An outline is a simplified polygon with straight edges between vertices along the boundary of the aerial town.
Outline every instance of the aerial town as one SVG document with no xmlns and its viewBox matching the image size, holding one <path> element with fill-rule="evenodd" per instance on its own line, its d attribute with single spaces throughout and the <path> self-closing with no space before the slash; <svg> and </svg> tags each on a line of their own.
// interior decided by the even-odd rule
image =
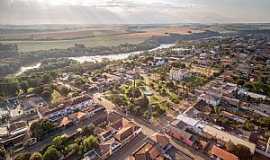
<svg viewBox="0 0 270 160">
<path fill-rule="evenodd" d="M 60 63 L 52 59 L 44 60 L 39 68 L 27 71 L 23 74 L 0 85 L 1 94 L 0 111 L 1 124 L 0 129 L 0 159 L 31 160 L 80 160 L 209 160 L 270 160 L 270 37 L 263 34 L 254 33 L 252 34 L 238 34 L 223 36 L 214 36 L 207 38 L 180 40 L 171 45 L 136 53 L 122 59 L 105 58 L 98 62 L 91 62 L 80 64 L 76 63 L 71 59 L 62 59 Z M 78 45 L 71 49 L 75 52 L 84 52 L 85 46 Z M 0 45 L 4 48 L 12 48 L 12 54 L 16 54 L 17 45 Z M 14 83 L 19 84 L 19 88 L 13 87 Z"/>
</svg>

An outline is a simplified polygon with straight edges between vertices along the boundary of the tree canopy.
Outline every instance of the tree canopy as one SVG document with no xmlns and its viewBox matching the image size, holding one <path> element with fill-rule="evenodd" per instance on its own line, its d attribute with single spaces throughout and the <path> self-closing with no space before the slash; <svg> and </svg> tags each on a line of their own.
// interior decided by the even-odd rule
<svg viewBox="0 0 270 160">
<path fill-rule="evenodd" d="M 59 160 L 61 157 L 61 153 L 55 148 L 51 146 L 52 147 L 48 147 L 48 148 L 45 152 L 43 156 L 43 160 Z"/>
</svg>

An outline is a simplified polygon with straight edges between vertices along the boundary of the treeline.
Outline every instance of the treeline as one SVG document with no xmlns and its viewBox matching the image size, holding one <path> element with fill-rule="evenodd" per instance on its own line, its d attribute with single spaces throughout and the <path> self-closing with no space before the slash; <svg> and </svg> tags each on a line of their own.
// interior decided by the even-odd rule
<svg viewBox="0 0 270 160">
<path fill-rule="evenodd" d="M 72 57 L 89 56 L 102 55 L 115 54 L 126 53 L 136 51 L 149 50 L 157 47 L 163 43 L 174 43 L 179 40 L 191 40 L 216 36 L 220 36 L 219 32 L 205 31 L 207 32 L 195 33 L 189 35 L 171 34 L 168 36 L 157 37 L 153 37 L 150 39 L 138 44 L 122 44 L 118 46 L 106 47 L 102 47 L 88 48 L 81 44 L 77 44 L 73 47 L 66 49 L 55 49 L 27 52 L 20 53 L 13 57 L 3 58 L 0 59 L 0 77 L 3 77 L 9 74 L 15 73 L 22 66 L 28 65 L 39 62 L 45 59 L 52 58 Z"/>
<path fill-rule="evenodd" d="M 87 73 L 91 74 L 92 71 L 104 68 L 108 63 L 105 61 L 99 63 L 89 62 L 81 64 L 73 60 L 65 58 L 58 59 L 52 59 L 44 60 L 40 68 L 32 70 L 21 75 L 16 77 L 12 77 L 0 79 L 0 100 L 10 97 L 16 96 L 23 93 L 32 93 L 41 95 L 44 99 L 49 99 L 52 92 L 53 87 L 52 82 L 55 78 L 63 72 L 71 72 L 75 74 L 80 74 Z"/>
<path fill-rule="evenodd" d="M 160 43 L 175 43 L 177 41 L 182 41 L 182 40 L 184 41 L 200 39 L 205 38 L 213 37 L 217 36 L 221 36 L 222 35 L 218 32 L 210 31 L 204 31 L 206 32 L 194 33 L 185 35 L 179 34 L 169 34 L 169 36 L 155 37 L 151 38 L 154 40 Z"/>
<path fill-rule="evenodd" d="M 108 47 L 102 47 L 88 48 L 83 45 L 76 45 L 73 47 L 66 49 L 57 49 L 45 50 L 30 52 L 19 53 L 18 55 L 14 57 L 2 58 L 0 60 L 0 77 L 3 77 L 9 74 L 12 74 L 19 70 L 21 66 L 29 65 L 34 63 L 39 62 L 45 59 L 52 58 L 72 57 L 89 56 L 99 55 L 116 54 L 124 53 L 143 50 L 147 50 L 152 49 L 159 46 L 159 43 L 155 41 L 151 40 L 148 40 L 144 42 L 136 45 L 134 44 L 123 44 L 118 46 Z"/>
<path fill-rule="evenodd" d="M 41 87 L 46 84 L 50 84 L 51 81 L 56 78 L 56 73 L 54 72 L 44 72 L 46 73 L 38 74 L 34 74 L 30 76 L 32 77 L 23 77 L 9 78 L 1 79 L 0 82 L 0 100 L 3 99 L 10 97 L 16 96 L 21 93 L 25 93 L 29 92 L 39 94 L 40 91 L 44 91 L 43 87 L 42 89 Z"/>
<path fill-rule="evenodd" d="M 18 52 L 18 48 L 16 44 L 4 44 L 0 43 L 0 56 L 1 60 L 3 58 L 7 58 L 16 56 Z"/>
</svg>

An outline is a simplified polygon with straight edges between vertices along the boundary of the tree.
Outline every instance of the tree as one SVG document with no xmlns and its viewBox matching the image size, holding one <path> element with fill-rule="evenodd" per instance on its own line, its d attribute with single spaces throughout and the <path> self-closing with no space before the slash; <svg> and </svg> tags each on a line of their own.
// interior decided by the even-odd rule
<svg viewBox="0 0 270 160">
<path fill-rule="evenodd" d="M 4 147 L 2 146 L 0 146 L 0 160 L 5 160 L 6 158 L 6 151 Z"/>
<path fill-rule="evenodd" d="M 92 149 L 97 146 L 98 142 L 96 137 L 92 135 L 83 140 L 83 148 L 84 152 L 86 152 Z"/>
<path fill-rule="evenodd" d="M 82 135 L 85 136 L 93 135 L 94 133 L 95 126 L 91 123 L 90 125 L 82 128 Z"/>
<path fill-rule="evenodd" d="M 27 82 L 23 82 L 21 83 L 20 84 L 20 88 L 24 91 L 22 92 L 27 93 L 28 86 Z"/>
<path fill-rule="evenodd" d="M 261 117 L 260 119 L 259 117 L 258 124 L 263 127 L 268 127 L 266 128 L 270 129 L 270 117 Z"/>
<path fill-rule="evenodd" d="M 241 160 L 247 160 L 251 158 L 251 153 L 249 148 L 243 145 L 239 144 L 235 146 L 237 147 L 237 153 L 236 154 L 239 158 Z"/>
<path fill-rule="evenodd" d="M 61 153 L 55 148 L 51 146 L 52 147 L 48 147 L 43 156 L 43 160 L 59 160 L 61 157 Z"/>
<path fill-rule="evenodd" d="M 50 121 L 43 119 L 32 123 L 30 127 L 30 132 L 32 137 L 39 138 L 40 138 L 45 135 L 49 132 L 53 130 L 54 128 L 54 126 Z"/>
<path fill-rule="evenodd" d="M 252 154 L 251 153 L 249 148 L 243 145 L 239 144 L 235 145 L 230 141 L 226 144 L 226 149 L 230 152 L 237 156 L 240 160 L 246 160 L 250 159 Z"/>
<path fill-rule="evenodd" d="M 68 145 L 66 149 L 67 152 L 70 153 L 76 154 L 79 153 L 80 149 L 80 147 L 77 143 L 73 143 L 73 144 Z"/>
<path fill-rule="evenodd" d="M 33 152 L 29 160 L 43 160 L 42 155 L 42 154 L 38 152 L 34 152 L 34 154 Z"/>
<path fill-rule="evenodd" d="M 244 124 L 243 129 L 247 130 L 248 131 L 253 131 L 254 130 L 254 126 L 250 121 L 246 121 Z"/>
<path fill-rule="evenodd" d="M 63 136 L 56 136 L 58 137 L 54 137 L 52 143 L 53 141 L 53 145 L 56 146 L 54 147 L 63 153 L 67 142 L 67 137 Z"/>
<path fill-rule="evenodd" d="M 237 150 L 236 145 L 234 145 L 230 140 L 229 142 L 225 144 L 226 149 L 230 152 L 232 152 Z"/>
</svg>

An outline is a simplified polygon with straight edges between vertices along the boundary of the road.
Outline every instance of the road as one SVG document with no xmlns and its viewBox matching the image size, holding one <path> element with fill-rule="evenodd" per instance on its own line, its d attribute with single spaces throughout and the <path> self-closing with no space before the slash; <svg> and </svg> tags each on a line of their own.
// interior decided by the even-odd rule
<svg viewBox="0 0 270 160">
<path fill-rule="evenodd" d="M 57 129 L 56 131 L 50 133 L 50 135 L 43 138 L 42 139 L 42 140 L 30 147 L 25 149 L 26 151 L 33 152 L 37 152 L 42 150 L 47 146 L 51 144 L 54 137 L 64 135 L 72 135 L 78 132 L 78 129 L 87 126 L 92 123 L 95 118 L 95 117 L 102 116 L 100 115 L 105 113 L 101 112 L 97 115 L 95 116 L 77 124 L 75 124 L 69 127 L 65 128 L 64 128 L 61 130 Z"/>
<path fill-rule="evenodd" d="M 162 130 L 162 128 L 157 128 L 149 123 L 143 120 L 131 115 L 128 115 L 124 113 L 117 109 L 115 105 L 111 102 L 103 97 L 102 94 L 95 94 L 93 99 L 94 99 L 95 102 L 100 104 L 104 106 L 107 110 L 112 111 L 114 111 L 120 114 L 128 119 L 133 120 L 134 123 L 142 128 L 142 130 L 143 134 L 147 136 L 146 138 L 148 138 L 152 136 L 155 132 L 158 132 Z M 135 148 L 139 148 L 140 144 L 142 145 L 145 141 L 147 139 L 143 139 L 141 140 L 139 139 L 134 142 L 132 140 L 131 145 L 127 145 L 122 148 L 119 152 L 122 154 L 120 155 L 119 156 L 118 152 L 111 157 L 110 160 L 122 160 L 127 159 L 129 154 L 127 153 L 133 153 Z M 195 160 L 204 160 L 208 159 L 207 157 L 201 154 L 187 148 L 177 143 L 172 140 L 170 140 L 173 145 L 180 151 L 189 156 Z M 164 128 L 166 125 L 163 124 Z M 120 159 L 115 159 L 118 158 Z"/>
<path fill-rule="evenodd" d="M 145 135 L 141 134 L 140 134 L 124 146 L 121 148 L 111 156 L 107 159 L 110 160 L 128 160 L 128 156 L 135 152 L 138 148 L 144 144 L 147 138 Z"/>
</svg>

